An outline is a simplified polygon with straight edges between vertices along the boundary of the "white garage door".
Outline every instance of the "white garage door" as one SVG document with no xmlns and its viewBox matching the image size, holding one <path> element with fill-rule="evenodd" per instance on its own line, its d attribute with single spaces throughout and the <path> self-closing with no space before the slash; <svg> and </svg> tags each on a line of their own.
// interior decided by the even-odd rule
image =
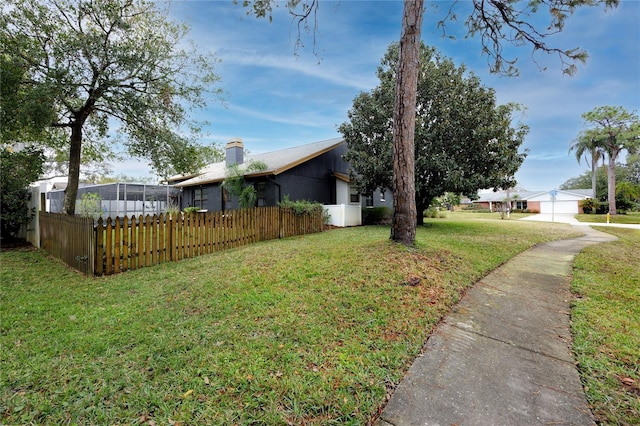
<svg viewBox="0 0 640 426">
<path fill-rule="evenodd" d="M 578 214 L 578 201 L 557 201 L 553 203 L 549 201 L 545 201 L 540 203 L 541 214 L 550 214 L 554 213 L 565 214 Z"/>
</svg>

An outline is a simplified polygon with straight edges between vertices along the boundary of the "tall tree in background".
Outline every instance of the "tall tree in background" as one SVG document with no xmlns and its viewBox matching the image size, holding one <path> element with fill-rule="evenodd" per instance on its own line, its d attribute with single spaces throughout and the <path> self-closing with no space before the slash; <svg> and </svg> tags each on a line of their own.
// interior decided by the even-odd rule
<svg viewBox="0 0 640 426">
<path fill-rule="evenodd" d="M 576 71 L 576 62 L 584 63 L 589 55 L 583 50 L 578 48 L 562 49 L 551 46 L 547 43 L 548 36 L 563 31 L 566 19 L 580 6 L 595 6 L 616 7 L 620 0 L 530 0 L 525 2 L 516 0 L 471 0 L 472 11 L 464 22 L 470 36 L 479 36 L 482 44 L 481 50 L 489 59 L 489 65 L 492 72 L 508 75 L 517 75 L 518 71 L 515 65 L 517 59 L 505 57 L 503 43 L 519 46 L 532 45 L 533 51 L 557 55 L 561 61 L 563 73 L 571 75 Z M 317 26 L 317 10 L 319 6 L 319 0 L 290 0 L 286 4 L 298 29 L 298 37 L 296 48 L 301 45 L 301 29 L 309 29 L 308 20 L 313 17 L 314 43 Z M 420 28 L 409 28 L 422 20 L 423 0 L 405 0 L 401 34 L 415 34 L 419 43 Z M 392 234 L 392 238 L 407 244 L 414 243 L 410 235 L 415 235 L 415 224 L 408 224 L 405 213 L 400 216 L 394 215 Z M 260 18 L 271 17 L 273 7 L 278 5 L 277 0 L 242 0 L 243 7 L 249 7 L 249 12 Z M 396 132 L 398 139 L 394 141 L 394 149 L 397 155 L 412 155 L 413 149 L 407 146 L 408 140 L 400 138 L 401 132 Z M 445 17 L 438 23 L 444 32 L 447 22 L 457 22 L 456 7 L 465 3 L 455 1 Z M 532 23 L 534 15 L 547 11 L 552 21 L 545 27 L 538 28 Z M 394 187 L 401 189 L 410 190 L 408 184 L 409 176 L 397 174 L 394 178 Z M 394 207 L 400 207 L 403 212 L 409 212 L 415 209 L 409 196 L 402 196 L 402 205 L 396 205 L 394 193 Z M 405 78 L 402 89 L 408 97 L 410 91 L 416 91 L 415 81 Z M 402 63 L 412 58 L 409 54 L 401 58 L 398 69 L 409 69 L 415 65 Z M 410 109 L 404 109 L 403 113 L 408 115 L 402 122 L 409 123 Z M 397 115 L 404 105 L 396 104 L 393 113 Z M 410 167 L 411 158 L 398 160 Z M 397 171 L 404 174 L 407 167 L 403 167 Z M 402 229 L 408 225 L 414 229 Z M 401 79 L 399 71 L 396 78 Z"/>
<path fill-rule="evenodd" d="M 640 148 L 640 121 L 638 115 L 634 112 L 628 112 L 623 107 L 601 106 L 581 115 L 587 124 L 595 127 L 584 132 L 584 137 L 594 142 L 606 153 L 608 160 L 608 191 L 609 213 L 613 215 L 617 214 L 616 201 L 616 161 L 620 153 L 626 150 L 633 154 Z"/>
<path fill-rule="evenodd" d="M 483 86 L 477 76 L 467 72 L 464 66 L 458 67 L 449 59 L 441 56 L 436 50 L 421 44 L 416 104 L 417 108 L 415 128 L 415 199 L 417 215 L 414 219 L 420 225 L 423 221 L 423 212 L 434 198 L 449 192 L 471 196 L 483 188 L 508 188 L 513 186 L 514 176 L 527 154 L 518 152 L 529 129 L 522 124 L 512 125 L 513 116 L 520 108 L 515 104 L 497 105 L 494 91 Z M 393 121 L 392 116 L 395 86 L 395 72 L 399 59 L 398 44 L 391 44 L 378 69 L 379 85 L 370 92 L 358 94 L 348 115 L 350 120 L 339 127 L 349 147 L 345 157 L 355 170 L 354 178 L 363 194 L 388 188 L 393 184 Z"/>
<path fill-rule="evenodd" d="M 19 93 L 26 93 L 28 100 L 37 92 L 46 107 L 51 106 L 52 112 L 47 118 L 47 126 L 52 133 L 61 132 L 66 136 L 65 144 L 68 154 L 68 185 L 65 193 L 64 212 L 74 214 L 82 155 L 93 150 L 96 155 L 110 149 L 106 139 L 113 123 L 120 122 L 117 132 L 127 136 L 122 142 L 130 155 L 147 159 L 158 174 L 165 177 L 174 173 L 195 170 L 201 167 L 201 150 L 194 138 L 199 129 L 198 124 L 186 118 L 190 108 L 204 106 L 204 92 L 217 90 L 213 85 L 219 80 L 213 71 L 214 60 L 185 47 L 187 26 L 166 20 L 167 11 L 159 9 L 159 3 L 145 0 L 52 0 L 45 2 L 37 0 L 8 0 L 3 5 L 0 17 L 0 41 L 9 64 L 21 74 Z"/>
<path fill-rule="evenodd" d="M 570 147 L 569 152 L 575 151 L 575 156 L 579 165 L 584 156 L 589 166 L 590 162 L 591 172 L 591 176 L 592 198 L 597 199 L 597 190 L 596 192 L 597 180 L 596 173 L 598 161 L 603 158 L 605 153 L 601 142 L 590 138 L 588 134 L 581 133 L 578 138 Z"/>
</svg>

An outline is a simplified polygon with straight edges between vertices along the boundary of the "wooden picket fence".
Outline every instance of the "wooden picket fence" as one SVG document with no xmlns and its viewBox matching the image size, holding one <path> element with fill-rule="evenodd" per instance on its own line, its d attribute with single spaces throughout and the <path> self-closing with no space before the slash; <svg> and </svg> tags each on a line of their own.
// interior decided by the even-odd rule
<svg viewBox="0 0 640 426">
<path fill-rule="evenodd" d="M 41 227 L 46 228 L 44 236 L 52 235 L 49 224 L 55 227 L 55 220 L 42 222 L 42 217 L 54 217 L 69 218 L 69 226 L 46 241 L 59 241 L 58 246 L 43 246 L 49 253 L 62 259 L 72 258 L 65 262 L 87 274 L 108 275 L 125 271 L 198 256 L 216 251 L 272 239 L 282 238 L 323 231 L 322 212 L 311 214 L 296 215 L 292 210 L 279 207 L 258 207 L 260 208 L 173 216 L 163 214 L 151 216 L 99 219 L 96 224 L 90 219 L 41 212 Z M 83 246 L 83 255 L 66 253 L 72 251 L 68 242 L 74 240 L 74 236 L 92 233 L 91 248 Z M 91 268 L 80 269 L 74 263 L 78 264 L 78 256 L 86 256 Z"/>
<path fill-rule="evenodd" d="M 70 266 L 88 275 L 93 275 L 95 271 L 95 230 L 92 218 L 65 215 L 54 213 L 39 212 L 40 242 L 40 247 L 52 256 L 60 259 Z"/>
</svg>

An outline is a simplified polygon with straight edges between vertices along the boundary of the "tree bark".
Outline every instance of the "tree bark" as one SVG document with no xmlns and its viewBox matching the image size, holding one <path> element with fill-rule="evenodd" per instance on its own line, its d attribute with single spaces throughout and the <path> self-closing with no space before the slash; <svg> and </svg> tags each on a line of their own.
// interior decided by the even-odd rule
<svg viewBox="0 0 640 426">
<path fill-rule="evenodd" d="M 597 159 L 595 155 L 592 155 L 592 174 L 591 179 L 592 177 L 592 197 L 595 201 L 597 198 Z"/>
<path fill-rule="evenodd" d="M 393 122 L 393 201 L 394 212 L 392 220 L 391 239 L 406 245 L 414 245 L 416 229 L 415 174 L 415 152 L 414 147 L 416 102 L 419 64 L 419 52 L 424 0 L 405 0 L 404 5 L 397 74 Z"/>
<path fill-rule="evenodd" d="M 71 128 L 69 159 L 69 170 L 67 186 L 65 190 L 64 207 L 64 213 L 70 215 L 74 215 L 75 211 L 79 182 L 81 156 L 82 138 L 82 124 L 80 120 L 76 120 Z"/>
</svg>

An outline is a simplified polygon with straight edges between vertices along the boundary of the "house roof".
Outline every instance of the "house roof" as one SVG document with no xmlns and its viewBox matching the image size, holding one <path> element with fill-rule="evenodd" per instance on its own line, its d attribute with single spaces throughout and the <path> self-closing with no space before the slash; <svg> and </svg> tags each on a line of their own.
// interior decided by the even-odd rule
<svg viewBox="0 0 640 426">
<path fill-rule="evenodd" d="M 551 191 L 512 191 L 508 194 L 510 198 L 524 201 L 549 194 Z M 488 192 L 479 194 L 479 199 L 475 200 L 477 202 L 503 202 L 507 196 L 507 191 L 500 191 L 498 192 Z M 573 189 L 569 190 L 557 190 L 558 192 L 584 199 L 587 198 L 591 198 L 592 193 L 592 189 Z"/>
<path fill-rule="evenodd" d="M 265 153 L 247 155 L 244 160 L 244 164 L 260 161 L 267 165 L 267 169 L 254 172 L 246 173 L 244 177 L 254 177 L 274 175 L 280 174 L 336 148 L 345 143 L 343 137 L 326 140 Z M 169 183 L 188 178 L 173 185 L 179 187 L 184 187 L 221 182 L 226 178 L 226 163 L 223 161 L 216 163 L 210 164 L 193 177 L 189 176 L 179 175 L 169 178 Z"/>
</svg>

